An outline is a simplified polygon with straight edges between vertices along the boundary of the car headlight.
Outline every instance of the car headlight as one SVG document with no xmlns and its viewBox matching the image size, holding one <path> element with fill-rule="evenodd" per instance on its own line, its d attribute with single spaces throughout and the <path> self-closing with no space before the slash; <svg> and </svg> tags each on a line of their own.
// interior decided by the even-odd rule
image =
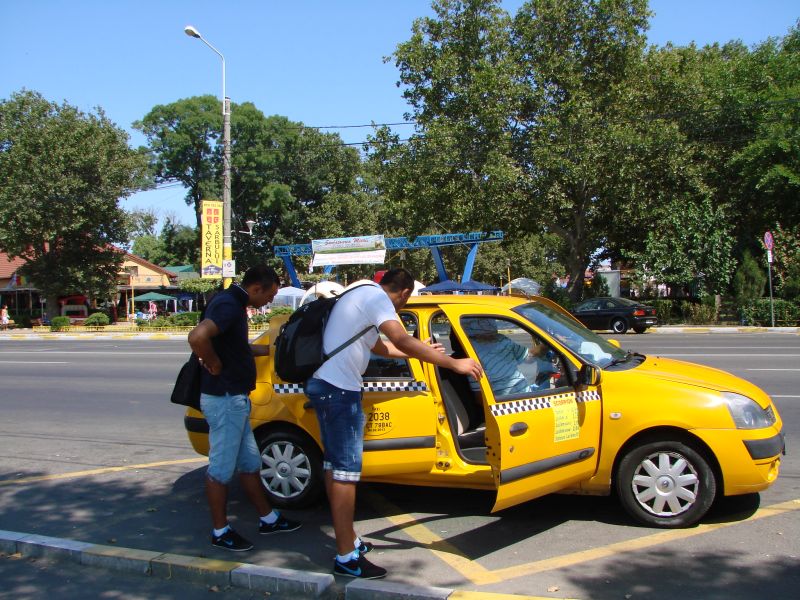
<svg viewBox="0 0 800 600">
<path fill-rule="evenodd" d="M 745 396 L 730 392 L 723 392 L 722 395 L 735 424 L 738 429 L 758 429 L 768 427 L 772 425 L 776 422 L 774 411 L 769 406 L 766 410 L 753 400 Z"/>
</svg>

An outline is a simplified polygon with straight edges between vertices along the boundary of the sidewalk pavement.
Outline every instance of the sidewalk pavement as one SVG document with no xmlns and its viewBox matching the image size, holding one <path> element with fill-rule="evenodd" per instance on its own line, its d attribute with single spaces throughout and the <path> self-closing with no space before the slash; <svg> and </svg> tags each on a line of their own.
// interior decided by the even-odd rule
<svg viewBox="0 0 800 600">
<path fill-rule="evenodd" d="M 338 586 L 332 574 L 311 572 L 152 551 L 88 543 L 67 539 L 12 531 L 0 530 L 0 558 L 40 558 L 114 571 L 126 576 L 138 575 L 194 585 L 205 585 L 211 592 L 232 589 L 257 591 L 271 598 L 343 598 L 347 600 L 544 600 L 540 597 L 492 593 L 460 591 L 447 588 L 416 586 L 376 580 L 352 580 L 345 586 Z M 147 580 L 145 587 L 152 586 L 152 580 Z M 126 585 L 137 585 L 128 581 Z"/>
</svg>

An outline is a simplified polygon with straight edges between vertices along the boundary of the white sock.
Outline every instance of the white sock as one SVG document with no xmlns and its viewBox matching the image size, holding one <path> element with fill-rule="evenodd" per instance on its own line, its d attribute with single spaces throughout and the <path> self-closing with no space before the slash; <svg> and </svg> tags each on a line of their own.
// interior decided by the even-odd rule
<svg viewBox="0 0 800 600">
<path fill-rule="evenodd" d="M 278 519 L 280 515 L 277 511 L 273 509 L 269 514 L 260 517 L 260 520 L 267 524 L 271 524 L 275 523 Z"/>
<path fill-rule="evenodd" d="M 226 524 L 222 529 L 213 529 L 213 534 L 216 538 L 222 535 L 230 529 L 230 525 Z"/>
<path fill-rule="evenodd" d="M 362 541 L 360 537 L 356 537 L 354 541 L 354 547 L 355 549 L 359 549 L 362 543 Z"/>
<path fill-rule="evenodd" d="M 337 555 L 335 559 L 341 563 L 346 563 L 352 560 L 356 560 L 360 557 L 356 548 L 353 551 L 347 554 L 343 555 Z"/>
</svg>

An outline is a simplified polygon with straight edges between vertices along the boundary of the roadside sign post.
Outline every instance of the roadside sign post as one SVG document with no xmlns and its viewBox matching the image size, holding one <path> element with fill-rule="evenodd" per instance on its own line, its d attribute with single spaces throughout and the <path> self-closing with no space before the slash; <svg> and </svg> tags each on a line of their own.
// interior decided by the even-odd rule
<svg viewBox="0 0 800 600">
<path fill-rule="evenodd" d="M 773 258 L 772 252 L 774 245 L 774 239 L 770 231 L 764 233 L 764 244 L 767 250 L 768 280 L 769 284 L 770 302 L 771 322 L 771 326 L 775 328 L 774 308 L 772 282 L 771 265 Z"/>
</svg>

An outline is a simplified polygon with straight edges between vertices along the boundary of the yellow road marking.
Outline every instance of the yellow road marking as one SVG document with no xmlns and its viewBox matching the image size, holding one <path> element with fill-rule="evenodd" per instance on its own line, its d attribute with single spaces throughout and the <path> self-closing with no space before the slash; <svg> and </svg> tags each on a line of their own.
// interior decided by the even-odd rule
<svg viewBox="0 0 800 600">
<path fill-rule="evenodd" d="M 533 596 L 512 594 L 466 591 L 460 591 L 456 590 L 448 596 L 448 600 L 552 600 L 552 597 Z"/>
<path fill-rule="evenodd" d="M 411 538 L 425 546 L 439 558 L 466 579 L 477 585 L 484 585 L 571 566 L 624 553 L 636 551 L 657 545 L 705 534 L 735 525 L 743 524 L 764 518 L 785 514 L 800 509 L 800 499 L 792 500 L 759 509 L 751 516 L 745 520 L 711 524 L 702 524 L 690 529 L 664 531 L 650 535 L 573 553 L 496 570 L 490 570 L 465 556 L 463 552 L 440 537 L 408 514 L 401 514 L 399 509 L 386 500 L 376 495 L 374 505 L 392 515 L 385 518 L 403 529 Z"/>
<path fill-rule="evenodd" d="M 36 482 L 76 478 L 107 473 L 127 471 L 131 470 L 153 468 L 165 466 L 203 462 L 207 461 L 207 457 L 197 457 L 195 458 L 185 459 L 121 466 L 99 468 L 90 470 L 78 471 L 10 480 L 0 481 L 0 486 L 7 485 L 17 485 Z"/>
</svg>

